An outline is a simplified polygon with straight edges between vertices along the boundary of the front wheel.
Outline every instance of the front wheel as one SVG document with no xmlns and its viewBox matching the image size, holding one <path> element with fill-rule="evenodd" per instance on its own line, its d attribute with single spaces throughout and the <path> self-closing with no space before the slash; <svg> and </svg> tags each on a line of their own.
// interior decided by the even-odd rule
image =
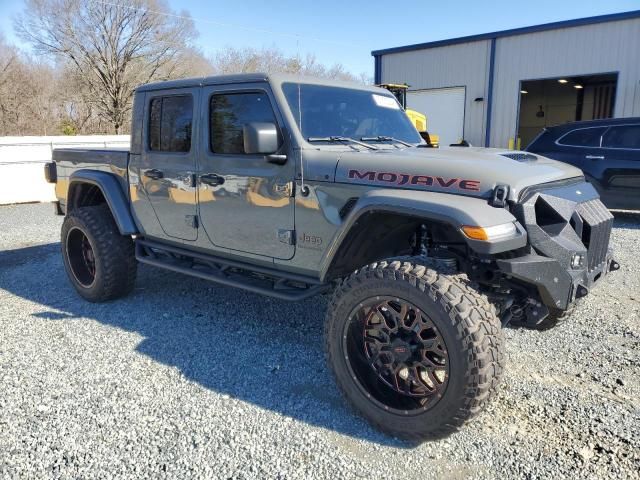
<svg viewBox="0 0 640 480">
<path fill-rule="evenodd" d="M 440 273 L 435 265 L 397 261 L 383 262 L 360 269 L 346 278 L 336 290 L 327 315 L 325 327 L 327 356 L 339 387 L 358 412 L 380 429 L 397 437 L 414 440 L 441 438 L 457 430 L 470 418 L 480 411 L 495 390 L 503 369 L 502 332 L 494 310 L 485 297 L 475 290 L 465 276 Z"/>
</svg>

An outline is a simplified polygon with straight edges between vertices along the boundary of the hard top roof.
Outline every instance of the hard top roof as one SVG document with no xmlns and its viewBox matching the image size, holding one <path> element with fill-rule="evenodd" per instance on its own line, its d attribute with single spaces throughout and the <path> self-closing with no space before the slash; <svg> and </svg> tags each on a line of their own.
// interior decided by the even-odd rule
<svg viewBox="0 0 640 480">
<path fill-rule="evenodd" d="M 198 86 L 231 84 L 252 83 L 266 82 L 280 84 L 289 82 L 296 83 L 311 84 L 360 89 L 380 92 L 384 93 L 386 91 L 378 87 L 340 80 L 312 77 L 293 74 L 246 73 L 241 74 L 221 75 L 156 82 L 139 86 L 136 90 L 140 92 L 179 88 L 200 87 Z"/>
</svg>

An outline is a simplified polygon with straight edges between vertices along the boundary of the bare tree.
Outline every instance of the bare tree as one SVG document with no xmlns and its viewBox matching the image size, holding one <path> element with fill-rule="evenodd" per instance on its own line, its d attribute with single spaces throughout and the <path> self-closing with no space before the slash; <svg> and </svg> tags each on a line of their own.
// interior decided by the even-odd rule
<svg viewBox="0 0 640 480">
<path fill-rule="evenodd" d="M 370 78 L 364 74 L 357 76 L 350 74 L 340 63 L 329 67 L 318 62 L 313 54 L 288 56 L 276 48 L 224 48 L 210 60 L 191 44 L 196 35 L 193 23 L 187 13 L 175 14 L 168 10 L 164 0 L 25 0 L 25 10 L 15 23 L 17 33 L 32 44 L 34 53 L 45 55 L 32 56 L 5 42 L 0 33 L 0 135 L 92 134 L 113 132 L 124 133 L 128 132 L 133 92 L 136 86 L 151 81 L 216 74 L 263 71 L 268 72 L 285 72 L 370 83 Z"/>
<path fill-rule="evenodd" d="M 133 91 L 138 84 L 181 76 L 181 60 L 185 54 L 193 55 L 194 50 L 190 48 L 190 42 L 196 35 L 193 23 L 187 14 L 174 15 L 162 0 L 25 0 L 25 10 L 15 21 L 16 31 L 21 38 L 31 43 L 36 51 L 68 62 L 83 87 L 84 101 L 111 124 L 115 133 L 120 133 L 130 114 Z"/>
<path fill-rule="evenodd" d="M 86 134 L 99 134 L 109 132 L 113 129 L 106 117 L 99 112 L 91 98 L 90 91 L 83 78 L 71 65 L 67 64 L 58 71 L 59 80 L 56 85 L 61 113 L 61 117 L 59 121 L 59 131 L 65 135 Z M 124 124 L 121 133 L 125 133 L 128 127 Z"/>
<path fill-rule="evenodd" d="M 291 73 L 319 77 L 352 81 L 362 83 L 371 83 L 368 75 L 364 74 L 357 76 L 347 71 L 343 65 L 338 63 L 328 67 L 318 62 L 314 54 L 308 54 L 303 57 L 299 55 L 288 56 L 275 47 L 258 49 L 254 48 L 246 48 L 240 49 L 229 46 L 215 54 L 211 61 L 214 72 L 218 74 L 259 72 L 272 73 Z"/>
<path fill-rule="evenodd" d="M 46 134 L 51 131 L 52 120 L 57 114 L 55 98 L 55 72 L 51 67 L 34 61 L 26 56 L 15 47 L 10 45 L 0 35 L 0 135 L 24 135 L 37 133 Z"/>
</svg>

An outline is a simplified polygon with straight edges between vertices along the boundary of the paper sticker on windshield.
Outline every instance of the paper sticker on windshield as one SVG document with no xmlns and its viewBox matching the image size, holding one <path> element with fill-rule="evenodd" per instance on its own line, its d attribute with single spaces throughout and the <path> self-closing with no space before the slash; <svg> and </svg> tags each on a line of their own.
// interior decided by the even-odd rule
<svg viewBox="0 0 640 480">
<path fill-rule="evenodd" d="M 395 98 L 383 95 L 373 94 L 372 97 L 377 106 L 393 109 L 400 109 L 399 105 Z"/>
</svg>

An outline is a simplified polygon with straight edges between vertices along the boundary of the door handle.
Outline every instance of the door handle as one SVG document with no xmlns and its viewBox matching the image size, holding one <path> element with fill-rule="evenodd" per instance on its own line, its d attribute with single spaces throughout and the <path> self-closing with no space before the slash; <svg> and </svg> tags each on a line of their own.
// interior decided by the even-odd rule
<svg viewBox="0 0 640 480">
<path fill-rule="evenodd" d="M 605 158 L 604 156 L 600 155 L 586 155 L 585 157 L 586 159 L 595 160 L 604 160 Z"/>
<path fill-rule="evenodd" d="M 161 179 L 164 177 L 163 172 L 157 169 L 155 169 L 145 170 L 144 175 L 145 177 L 156 180 Z"/>
<path fill-rule="evenodd" d="M 200 176 L 200 182 L 207 185 L 214 186 L 222 185 L 225 181 L 224 177 L 220 176 L 216 174 L 211 173 L 209 174 L 204 174 Z"/>
</svg>

